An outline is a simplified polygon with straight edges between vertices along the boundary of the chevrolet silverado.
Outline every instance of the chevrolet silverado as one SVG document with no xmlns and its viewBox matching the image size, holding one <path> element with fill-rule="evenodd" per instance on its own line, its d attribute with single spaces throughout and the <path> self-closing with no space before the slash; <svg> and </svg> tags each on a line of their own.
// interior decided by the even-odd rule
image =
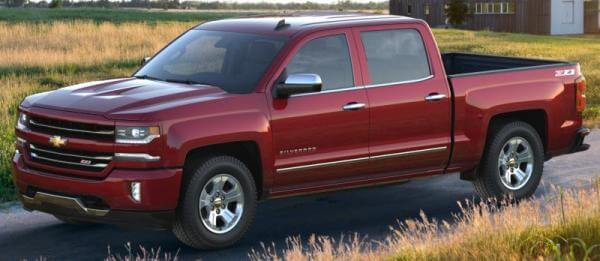
<svg viewBox="0 0 600 261">
<path fill-rule="evenodd" d="M 420 20 L 397 16 L 333 15 L 225 19 L 201 24 L 184 33 L 151 58 L 144 59 L 141 68 L 130 77 L 81 84 L 29 96 L 21 103 L 16 127 L 17 149 L 13 159 L 14 181 L 24 208 L 49 213 L 68 223 L 97 222 L 171 230 L 185 244 L 202 250 L 233 245 L 248 229 L 254 216 L 257 202 L 265 199 L 405 181 L 413 178 L 459 172 L 462 179 L 472 181 L 478 194 L 484 199 L 510 196 L 517 200 L 531 196 L 540 182 L 544 161 L 552 157 L 587 149 L 584 139 L 590 130 L 582 127 L 582 112 L 585 107 L 585 80 L 577 63 L 459 53 L 440 53 L 428 25 Z"/>
</svg>

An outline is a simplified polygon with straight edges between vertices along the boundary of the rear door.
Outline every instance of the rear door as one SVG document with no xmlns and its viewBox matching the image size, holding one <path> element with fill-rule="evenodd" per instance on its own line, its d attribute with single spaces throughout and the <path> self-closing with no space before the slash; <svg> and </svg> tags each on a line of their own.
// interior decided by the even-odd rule
<svg viewBox="0 0 600 261">
<path fill-rule="evenodd" d="M 293 95 L 288 98 L 272 98 L 271 111 L 276 173 L 275 182 L 282 189 L 289 190 L 288 185 L 302 186 L 307 183 L 315 185 L 358 175 L 368 170 L 368 151 L 369 121 L 368 102 L 366 92 L 362 85 L 361 75 L 357 65 L 357 55 L 350 29 L 314 33 L 300 41 L 292 51 L 277 75 L 286 75 L 308 73 L 320 75 L 323 81 L 323 88 L 321 92 Z"/>
<path fill-rule="evenodd" d="M 441 172 L 445 167 L 450 154 L 451 116 L 451 94 L 438 56 L 433 59 L 427 54 L 437 54 L 437 48 L 431 35 L 425 26 L 409 24 L 355 28 L 354 33 L 361 60 L 370 108 L 370 130 L 369 134 L 370 144 L 371 170 L 376 173 L 386 173 L 392 175 L 419 173 Z"/>
</svg>

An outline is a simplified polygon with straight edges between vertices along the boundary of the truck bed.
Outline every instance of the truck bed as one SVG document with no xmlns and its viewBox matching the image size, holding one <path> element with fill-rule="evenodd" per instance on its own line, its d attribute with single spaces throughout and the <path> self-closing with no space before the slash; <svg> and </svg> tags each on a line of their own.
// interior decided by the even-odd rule
<svg viewBox="0 0 600 261">
<path fill-rule="evenodd" d="M 499 56 L 483 55 L 463 53 L 443 53 L 442 57 L 445 69 L 448 77 L 454 77 L 488 73 L 516 70 L 534 69 L 558 66 L 570 65 L 570 62 L 520 58 Z"/>
</svg>

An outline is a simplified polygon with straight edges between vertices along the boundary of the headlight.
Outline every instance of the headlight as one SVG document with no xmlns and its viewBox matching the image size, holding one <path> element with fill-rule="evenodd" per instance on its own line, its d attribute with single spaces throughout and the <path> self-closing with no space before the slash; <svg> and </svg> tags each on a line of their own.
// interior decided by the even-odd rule
<svg viewBox="0 0 600 261">
<path fill-rule="evenodd" d="M 116 143 L 135 144 L 147 144 L 156 138 L 160 137 L 159 127 L 155 126 L 147 127 L 134 127 L 116 126 Z"/>
<path fill-rule="evenodd" d="M 18 117 L 17 121 L 16 128 L 20 130 L 24 130 L 27 129 L 28 123 L 28 117 L 25 113 L 21 112 L 20 111 Z"/>
</svg>

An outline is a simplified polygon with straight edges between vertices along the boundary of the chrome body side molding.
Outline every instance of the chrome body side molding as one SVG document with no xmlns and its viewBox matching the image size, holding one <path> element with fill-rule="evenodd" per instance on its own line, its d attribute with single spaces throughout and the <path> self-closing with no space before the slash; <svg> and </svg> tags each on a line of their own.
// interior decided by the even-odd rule
<svg viewBox="0 0 600 261">
<path fill-rule="evenodd" d="M 416 150 L 394 153 L 377 155 L 368 157 L 364 157 L 342 160 L 319 163 L 304 165 L 282 168 L 277 169 L 276 172 L 280 174 L 292 172 L 297 171 L 306 170 L 325 167 L 329 167 L 350 164 L 361 162 L 379 160 L 401 157 L 407 157 L 431 153 L 439 152 L 447 150 L 447 146 L 441 146 L 443 147 L 438 147 Z"/>
</svg>

